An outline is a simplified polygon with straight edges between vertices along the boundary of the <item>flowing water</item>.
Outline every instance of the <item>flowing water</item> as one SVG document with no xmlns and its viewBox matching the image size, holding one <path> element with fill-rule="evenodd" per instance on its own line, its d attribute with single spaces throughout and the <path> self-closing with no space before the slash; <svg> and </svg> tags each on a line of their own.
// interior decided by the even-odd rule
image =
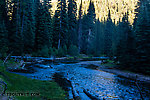
<svg viewBox="0 0 150 100">
<path fill-rule="evenodd" d="M 31 74 L 19 73 L 20 74 L 34 79 L 45 80 L 52 80 L 54 74 L 57 73 L 61 73 L 63 76 L 64 77 L 68 79 L 73 83 L 75 84 L 75 87 L 79 94 L 80 95 L 82 95 L 84 90 L 88 91 L 91 94 L 100 99 L 107 99 L 112 100 L 110 99 L 129 100 L 140 100 L 141 98 L 141 97 L 140 93 L 133 80 L 128 79 L 120 77 L 111 73 L 105 72 L 104 71 L 91 69 L 85 68 L 85 66 L 80 64 L 62 64 L 56 65 L 52 64 L 51 67 L 53 68 L 42 69 L 44 68 L 34 68 L 38 71 L 36 72 Z M 142 91 L 143 97 L 144 95 L 144 100 L 150 100 L 150 87 L 148 84 L 140 82 L 138 82 L 139 85 Z M 83 95 L 82 98 L 80 99 L 86 100 Z"/>
</svg>

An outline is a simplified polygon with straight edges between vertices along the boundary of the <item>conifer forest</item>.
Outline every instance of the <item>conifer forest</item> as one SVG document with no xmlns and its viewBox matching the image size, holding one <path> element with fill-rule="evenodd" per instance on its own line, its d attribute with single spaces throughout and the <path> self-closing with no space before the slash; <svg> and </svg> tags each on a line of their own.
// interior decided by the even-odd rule
<svg viewBox="0 0 150 100">
<path fill-rule="evenodd" d="M 28 55 L 32 57 L 55 58 L 62 58 L 66 57 L 68 59 L 74 58 L 74 60 L 78 59 L 87 58 L 101 57 L 108 58 L 106 62 L 117 65 L 119 70 L 123 70 L 135 73 L 139 73 L 145 75 L 150 75 L 150 0 L 0 0 L 0 62 L 2 62 L 13 56 L 17 57 L 21 56 L 22 57 Z M 56 98 L 51 100 L 57 100 Z M 88 100 L 87 98 L 82 100 Z M 91 100 L 97 100 L 96 98 Z"/>
</svg>

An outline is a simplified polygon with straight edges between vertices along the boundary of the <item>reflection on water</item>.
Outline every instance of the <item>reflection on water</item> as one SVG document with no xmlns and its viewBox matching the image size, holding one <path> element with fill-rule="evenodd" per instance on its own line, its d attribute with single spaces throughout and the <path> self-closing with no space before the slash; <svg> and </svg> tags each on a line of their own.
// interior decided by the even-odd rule
<svg viewBox="0 0 150 100">
<path fill-rule="evenodd" d="M 114 22 L 114 19 L 116 24 L 119 20 L 121 21 L 126 12 L 127 13 L 128 11 L 129 17 L 129 21 L 132 25 L 133 24 L 135 17 L 135 16 L 137 12 L 135 11 L 138 7 L 138 4 L 139 0 L 92 0 L 94 3 L 95 8 L 96 18 L 99 18 L 101 22 L 102 21 L 107 20 L 108 14 L 109 9 L 110 9 L 111 15 L 111 17 Z M 77 4 L 77 7 L 78 11 L 81 3 L 81 1 L 82 1 L 82 6 L 83 14 L 87 14 L 87 12 L 89 5 L 90 0 L 82 0 L 75 0 Z M 52 12 L 54 13 L 57 8 L 57 6 L 58 0 L 52 0 Z"/>
<path fill-rule="evenodd" d="M 117 77 L 116 80 L 117 83 L 124 85 L 124 86 L 134 88 L 138 90 L 133 92 L 135 92 L 139 94 L 140 94 L 139 90 L 140 91 L 141 89 L 143 97 L 147 97 L 147 100 L 148 100 L 150 99 L 150 95 L 149 96 L 150 92 L 150 87 L 149 83 L 142 82 L 140 81 L 136 81 L 140 89 L 140 90 L 136 87 L 138 86 L 136 85 L 134 80 L 131 80 L 127 78 L 123 77 Z M 130 90 L 129 92 L 132 94 L 133 94 Z M 127 91 L 129 90 L 125 90 Z M 149 99 L 148 99 L 148 98 L 149 98 Z"/>
<path fill-rule="evenodd" d="M 68 77 L 70 80 L 76 84 L 76 88 L 78 89 L 79 93 L 84 89 L 88 90 L 91 94 L 93 94 L 99 98 L 100 99 L 104 98 L 105 99 L 122 99 L 126 100 L 131 99 L 138 99 L 140 100 L 141 98 L 138 88 L 137 88 L 132 80 L 119 77 L 116 75 L 102 71 L 95 70 L 84 68 L 84 66 L 83 65 L 71 64 L 69 65 L 65 65 L 64 67 L 60 66 L 59 66 L 58 70 L 63 72 L 68 73 L 69 76 Z M 140 82 L 140 87 L 141 87 L 144 98 L 144 99 L 148 100 L 150 99 L 149 95 L 150 91 L 150 89 L 147 85 L 143 84 L 142 86 Z"/>
<path fill-rule="evenodd" d="M 77 91 L 79 91 L 79 95 L 83 95 L 81 93 L 83 93 L 83 89 L 87 90 L 87 91 L 96 96 L 100 99 L 110 99 L 110 100 L 114 99 L 129 100 L 129 99 L 140 100 L 141 98 L 140 94 L 138 89 L 132 80 L 121 77 L 117 77 L 119 76 L 106 72 L 92 69 L 85 68 L 86 66 L 82 64 L 58 64 L 60 65 L 55 65 L 51 66 L 54 68 L 42 69 L 38 68 L 36 73 L 30 74 L 20 74 L 33 78 L 33 79 L 46 80 L 51 80 L 53 75 L 55 75 L 55 73 L 62 73 L 63 77 L 68 79 L 75 84 L 75 87 Z M 150 98 L 150 87 L 148 84 L 140 82 L 138 82 L 139 85 L 142 91 L 143 97 L 144 95 L 144 100 L 149 100 Z M 85 100 L 84 98 L 83 100 Z"/>
</svg>

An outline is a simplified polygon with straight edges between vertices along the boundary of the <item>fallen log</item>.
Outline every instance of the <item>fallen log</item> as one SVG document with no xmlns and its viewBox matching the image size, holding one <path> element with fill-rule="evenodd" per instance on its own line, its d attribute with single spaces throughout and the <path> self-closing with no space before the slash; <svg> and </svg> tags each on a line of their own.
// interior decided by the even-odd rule
<svg viewBox="0 0 150 100">
<path fill-rule="evenodd" d="M 3 63 L 3 66 L 7 60 L 11 55 L 13 52 L 13 50 L 5 59 Z"/>
<path fill-rule="evenodd" d="M 75 88 L 75 86 L 73 82 L 71 82 L 72 86 L 72 90 L 73 96 L 75 100 L 81 100 L 80 97 Z"/>
<path fill-rule="evenodd" d="M 71 88 L 68 93 L 69 95 L 69 100 L 74 100 L 72 90 Z"/>
<path fill-rule="evenodd" d="M 136 74 L 135 84 L 138 89 L 142 100 L 144 100 L 142 92 L 140 86 L 138 84 L 136 78 L 137 80 L 137 76 Z"/>
<path fill-rule="evenodd" d="M 100 100 L 100 99 L 93 95 L 91 93 L 84 89 L 83 91 L 87 96 L 93 100 Z"/>
</svg>

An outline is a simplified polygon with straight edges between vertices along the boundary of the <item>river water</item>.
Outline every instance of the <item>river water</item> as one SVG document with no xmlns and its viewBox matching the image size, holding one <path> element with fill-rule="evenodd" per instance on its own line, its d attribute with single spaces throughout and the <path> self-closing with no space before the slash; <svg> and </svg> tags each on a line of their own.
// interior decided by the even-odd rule
<svg viewBox="0 0 150 100">
<path fill-rule="evenodd" d="M 57 73 L 61 73 L 64 77 L 68 79 L 73 83 L 75 84 L 75 87 L 81 97 L 82 100 L 87 100 L 87 97 L 83 96 L 82 97 L 83 91 L 84 89 L 94 96 L 100 99 L 115 100 L 113 99 L 120 100 L 141 100 L 141 96 L 140 93 L 133 80 L 128 79 L 121 77 L 118 76 L 111 73 L 105 72 L 104 71 L 91 69 L 85 68 L 83 64 L 62 64 L 62 63 L 58 65 L 50 64 L 45 65 L 45 66 L 49 66 L 49 65 L 53 68 L 47 68 L 45 69 L 41 68 L 37 68 L 33 66 L 37 71 L 37 72 L 31 74 L 23 73 L 16 73 L 18 74 L 26 76 L 34 79 L 45 80 L 52 80 L 54 74 Z M 139 85 L 142 91 L 142 92 L 144 99 L 145 100 L 150 100 L 150 85 L 145 83 L 139 82 L 138 83 Z M 90 100 L 89 97 L 88 99 Z"/>
</svg>

